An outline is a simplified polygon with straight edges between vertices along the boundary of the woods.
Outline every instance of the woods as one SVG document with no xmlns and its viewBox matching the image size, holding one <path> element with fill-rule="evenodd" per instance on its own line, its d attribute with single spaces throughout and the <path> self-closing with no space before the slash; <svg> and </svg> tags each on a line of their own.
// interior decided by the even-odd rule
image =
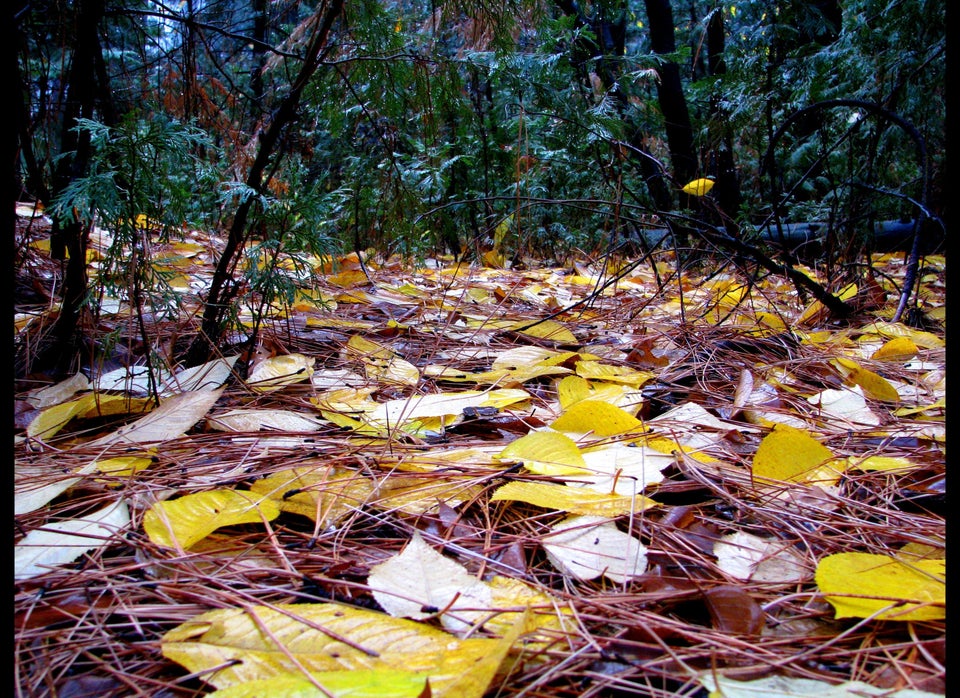
<svg viewBox="0 0 960 698">
<path fill-rule="evenodd" d="M 801 2 L 648 1 L 453 3 L 231 0 L 17 2 L 11 4 L 11 60 L 17 100 L 11 196 L 15 316 L 15 695 L 312 696 L 616 696 L 947 695 L 945 647 L 945 242 L 947 231 L 944 3 L 869 0 Z"/>
</svg>

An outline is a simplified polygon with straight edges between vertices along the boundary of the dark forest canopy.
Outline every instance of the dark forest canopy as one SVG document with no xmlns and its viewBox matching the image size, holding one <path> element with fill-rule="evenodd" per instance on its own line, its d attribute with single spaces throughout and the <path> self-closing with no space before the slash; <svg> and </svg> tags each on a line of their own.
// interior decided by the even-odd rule
<svg viewBox="0 0 960 698">
<path fill-rule="evenodd" d="M 233 278 L 237 253 L 255 240 L 263 256 L 278 251 L 322 254 L 351 249 L 418 257 L 445 251 L 476 260 L 499 234 L 510 255 L 563 260 L 577 250 L 602 250 L 626 240 L 642 250 L 652 230 L 668 229 L 689 250 L 703 245 L 700 226 L 742 242 L 768 238 L 772 226 L 818 221 L 830 224 L 829 250 L 862 251 L 878 223 L 945 219 L 945 9 L 942 0 L 759 1 L 529 2 L 457 2 L 190 0 L 174 3 L 103 0 L 12 2 L 17 37 L 18 147 L 13 198 L 41 202 L 53 217 L 52 256 L 66 261 L 54 349 L 62 364 L 76 338 L 89 283 L 84 263 L 90 221 L 112 228 L 133 269 L 150 267 L 134 221 L 144 215 L 165 236 L 190 227 L 221 231 L 227 243 L 205 305 L 201 338 L 190 347 L 190 362 L 199 362 L 220 333 L 243 286 Z M 682 186 L 701 177 L 715 182 L 709 198 L 686 194 Z M 279 293 L 275 278 L 247 280 L 262 293 Z"/>
</svg>

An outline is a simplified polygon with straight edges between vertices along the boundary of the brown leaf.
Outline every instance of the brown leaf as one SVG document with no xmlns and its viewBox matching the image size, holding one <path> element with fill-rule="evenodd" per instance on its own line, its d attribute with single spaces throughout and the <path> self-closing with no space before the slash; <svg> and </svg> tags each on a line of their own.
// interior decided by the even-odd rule
<svg viewBox="0 0 960 698">
<path fill-rule="evenodd" d="M 758 603 L 748 594 L 738 587 L 730 586 L 720 586 L 705 591 L 703 597 L 713 622 L 714 626 L 717 630 L 743 635 L 759 635 L 764 626 L 764 612 Z"/>
</svg>

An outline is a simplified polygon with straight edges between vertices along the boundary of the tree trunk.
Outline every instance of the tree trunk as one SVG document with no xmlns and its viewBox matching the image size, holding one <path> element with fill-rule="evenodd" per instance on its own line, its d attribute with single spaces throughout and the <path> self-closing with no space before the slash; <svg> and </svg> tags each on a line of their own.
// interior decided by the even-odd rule
<svg viewBox="0 0 960 698">
<path fill-rule="evenodd" d="M 208 360 L 219 345 L 224 329 L 225 318 L 237 292 L 237 285 L 233 283 L 235 270 L 250 232 L 247 225 L 254 199 L 248 196 L 239 204 L 229 232 L 226 247 L 219 258 L 205 303 L 200 330 L 184 356 L 187 367 L 201 364 Z M 343 10 L 343 0 L 333 0 L 322 13 L 300 70 L 289 91 L 274 112 L 268 128 L 260 135 L 258 151 L 248 173 L 245 185 L 260 194 L 266 184 L 264 176 L 285 129 L 295 120 L 304 89 L 318 68 L 327 47 L 327 40 L 333 24 Z"/>
<path fill-rule="evenodd" d="M 76 127 L 78 118 L 92 118 L 97 95 L 96 79 L 98 58 L 101 49 L 98 36 L 98 26 L 103 16 L 105 7 L 104 0 L 78 0 L 76 7 L 76 43 L 69 75 L 69 82 L 62 126 L 61 149 L 63 156 L 57 164 L 52 195 L 54 199 L 72 181 L 86 174 L 91 154 L 89 134 L 85 131 L 77 132 Z M 51 235 L 51 257 L 61 260 L 67 257 L 62 289 L 61 309 L 52 329 L 52 342 L 38 354 L 35 368 L 52 370 L 57 377 L 72 370 L 81 348 L 78 333 L 80 315 L 87 292 L 86 254 L 89 222 L 69 214 L 54 220 Z"/>
</svg>

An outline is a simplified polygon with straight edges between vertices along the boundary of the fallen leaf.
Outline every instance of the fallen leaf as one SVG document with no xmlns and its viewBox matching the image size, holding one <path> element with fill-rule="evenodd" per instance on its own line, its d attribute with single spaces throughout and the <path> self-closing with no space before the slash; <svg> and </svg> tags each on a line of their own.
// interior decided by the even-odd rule
<svg viewBox="0 0 960 698">
<path fill-rule="evenodd" d="M 862 618 L 873 617 L 880 620 L 937 620 L 945 617 L 945 559 L 927 559 L 905 562 L 886 555 L 855 552 L 831 554 L 819 560 L 815 575 L 816 583 L 828 602 L 834 607 L 836 618 Z"/>
<path fill-rule="evenodd" d="M 423 698 L 428 679 L 422 675 L 406 671 L 382 669 L 378 670 L 363 670 L 316 672 L 311 674 L 309 679 L 300 674 L 279 674 L 271 678 L 239 683 L 207 694 L 205 698 L 261 698 L 268 696 L 293 698 Z M 322 686 L 323 692 L 316 685 Z"/>
<path fill-rule="evenodd" d="M 492 603 L 492 592 L 488 585 L 471 574 L 459 563 L 440 554 L 424 541 L 416 531 L 402 552 L 371 568 L 367 583 L 380 606 L 392 616 L 419 619 L 428 618 L 442 611 L 440 621 L 447 630 L 456 633 L 463 633 L 488 614 Z"/>
<path fill-rule="evenodd" d="M 48 572 L 50 567 L 70 563 L 89 551 L 109 545 L 114 537 L 130 523 L 130 517 L 126 502 L 122 499 L 88 515 L 78 518 L 46 524 L 29 532 L 15 547 L 14 558 L 14 577 L 18 580 L 28 579 Z"/>
<path fill-rule="evenodd" d="M 311 672 L 371 670 L 397 670 L 410 672 L 429 678 L 433 698 L 482 698 L 522 627 L 518 626 L 500 640 L 475 638 L 461 640 L 446 632 L 415 621 L 393 618 L 385 614 L 339 604 L 283 604 L 211 611 L 200 615 L 166 633 L 161 644 L 163 655 L 194 673 L 202 673 L 204 679 L 218 688 L 299 672 L 303 668 Z M 269 636 L 260 629 L 269 628 Z"/>
<path fill-rule="evenodd" d="M 313 373 L 314 357 L 308 357 L 299 353 L 292 353 L 268 358 L 256 364 L 250 372 L 246 384 L 252 389 L 258 392 L 270 392 L 281 389 L 285 386 L 304 381 L 309 381 Z"/>
<path fill-rule="evenodd" d="M 809 484 L 826 485 L 833 484 L 839 479 L 840 473 L 827 465 L 834 459 L 833 453 L 807 432 L 784 425 L 776 425 L 773 429 L 761 442 L 753 458 L 752 471 L 754 478 L 759 480 L 797 482 Z"/>
<path fill-rule="evenodd" d="M 319 524 L 321 529 L 334 526 L 374 498 L 376 489 L 372 481 L 359 473 L 349 469 L 319 464 L 314 467 L 305 466 L 281 471 L 255 481 L 250 486 L 249 492 L 273 499 L 280 511 L 306 516 Z"/>
<path fill-rule="evenodd" d="M 248 523 L 258 523 L 275 519 L 280 513 L 275 501 L 236 490 L 222 489 L 185 495 L 176 499 L 157 502 L 144 514 L 143 523 L 144 530 L 154 544 L 165 547 L 185 550 L 220 527 Z"/>
<path fill-rule="evenodd" d="M 520 460 L 528 470 L 537 474 L 558 476 L 588 473 L 584 459 L 577 444 L 566 435 L 553 431 L 534 431 L 512 442 L 500 452 L 499 457 L 504 460 Z"/>
<path fill-rule="evenodd" d="M 491 497 L 491 501 L 521 501 L 548 509 L 578 514 L 606 517 L 613 517 L 635 513 L 659 505 L 654 500 L 640 495 L 635 497 L 612 493 L 607 494 L 584 487 L 575 487 L 552 483 L 515 481 L 499 487 Z"/>
<path fill-rule="evenodd" d="M 137 445 L 151 443 L 160 443 L 178 438 L 204 417 L 223 392 L 223 388 L 213 390 L 204 390 L 181 393 L 162 401 L 159 407 L 140 419 L 92 442 L 90 446 L 103 446 L 120 443 Z"/>
<path fill-rule="evenodd" d="M 721 536 L 714 545 L 713 553 L 717 558 L 717 566 L 724 572 L 737 579 L 744 581 L 779 583 L 794 583 L 806 580 L 811 576 L 802 557 L 787 544 L 776 539 L 764 538 L 742 531 Z"/>
<path fill-rule="evenodd" d="M 601 437 L 617 435 L 632 431 L 643 432 L 645 428 L 642 422 L 622 409 L 605 402 L 594 400 L 582 400 L 574 404 L 549 426 L 556 431 L 579 434 L 590 434 Z"/>
<path fill-rule="evenodd" d="M 848 681 L 841 684 L 832 684 L 826 681 L 795 677 L 775 675 L 748 681 L 741 681 L 725 677 L 714 671 L 700 676 L 699 681 L 710 692 L 710 698 L 845 698 L 877 696 L 879 698 L 943 698 L 937 694 L 912 689 L 894 690 L 872 686 L 860 681 Z"/>
<path fill-rule="evenodd" d="M 620 531 L 613 521 L 603 517 L 591 516 L 570 516 L 552 527 L 550 533 L 544 536 L 542 544 L 548 558 L 556 568 L 578 579 L 591 580 L 603 575 L 613 581 L 624 583 L 643 574 L 647 567 L 646 547 L 636 538 Z"/>
</svg>

